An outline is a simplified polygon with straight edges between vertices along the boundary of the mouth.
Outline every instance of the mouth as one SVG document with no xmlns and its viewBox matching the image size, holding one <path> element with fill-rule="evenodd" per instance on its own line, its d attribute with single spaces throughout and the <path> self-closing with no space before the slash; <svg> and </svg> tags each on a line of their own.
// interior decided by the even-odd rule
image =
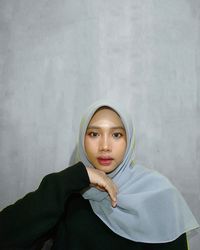
<svg viewBox="0 0 200 250">
<path fill-rule="evenodd" d="M 107 166 L 108 166 L 112 163 L 113 159 L 112 157 L 105 157 L 101 156 L 103 157 L 98 157 L 97 159 L 100 165 Z"/>
</svg>

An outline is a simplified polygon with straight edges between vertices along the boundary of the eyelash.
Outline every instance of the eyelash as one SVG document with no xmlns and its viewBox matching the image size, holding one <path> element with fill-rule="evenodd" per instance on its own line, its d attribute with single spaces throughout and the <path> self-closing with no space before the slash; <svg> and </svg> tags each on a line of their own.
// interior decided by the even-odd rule
<svg viewBox="0 0 200 250">
<path fill-rule="evenodd" d="M 118 139 L 122 137 L 123 135 L 123 134 L 119 132 L 115 132 L 114 134 L 113 132 L 113 137 L 116 139 Z"/>
<path fill-rule="evenodd" d="M 99 134 L 96 132 L 90 132 L 87 134 L 91 137 L 97 137 Z"/>
<path fill-rule="evenodd" d="M 123 135 L 123 134 L 119 132 L 116 132 L 112 134 L 112 136 L 114 139 L 118 139 L 122 137 Z M 97 132 L 90 132 L 87 134 L 91 137 L 95 137 L 99 136 L 99 133 Z"/>
</svg>

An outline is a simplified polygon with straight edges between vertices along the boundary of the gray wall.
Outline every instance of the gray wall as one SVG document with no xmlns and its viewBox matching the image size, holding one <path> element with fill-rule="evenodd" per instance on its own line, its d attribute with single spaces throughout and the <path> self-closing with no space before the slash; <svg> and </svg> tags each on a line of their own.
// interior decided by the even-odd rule
<svg viewBox="0 0 200 250">
<path fill-rule="evenodd" d="M 0 207 L 3 208 L 37 187 L 44 175 L 53 171 L 61 170 L 69 164 L 76 142 L 80 116 L 86 107 L 96 99 L 104 97 L 117 98 L 132 114 L 136 129 L 136 154 L 138 161 L 149 167 L 154 168 L 169 177 L 182 193 L 200 223 L 200 115 L 200 0 L 123 0 L 50 0 L 0 0 Z M 197 250 L 200 244 L 200 233 L 194 233 L 190 236 L 191 250 Z"/>
</svg>

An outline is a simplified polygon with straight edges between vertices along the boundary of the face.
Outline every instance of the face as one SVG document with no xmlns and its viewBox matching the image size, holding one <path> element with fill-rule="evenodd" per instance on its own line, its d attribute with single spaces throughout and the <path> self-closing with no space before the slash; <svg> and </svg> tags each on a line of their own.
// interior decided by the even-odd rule
<svg viewBox="0 0 200 250">
<path fill-rule="evenodd" d="M 118 114 L 112 110 L 107 108 L 104 108 L 97 111 L 91 119 L 86 131 L 84 142 L 85 149 L 88 159 L 92 165 L 96 168 L 105 172 L 105 173 L 109 173 L 113 171 L 123 160 L 126 149 L 127 142 L 126 137 L 126 132 L 122 122 Z"/>
</svg>

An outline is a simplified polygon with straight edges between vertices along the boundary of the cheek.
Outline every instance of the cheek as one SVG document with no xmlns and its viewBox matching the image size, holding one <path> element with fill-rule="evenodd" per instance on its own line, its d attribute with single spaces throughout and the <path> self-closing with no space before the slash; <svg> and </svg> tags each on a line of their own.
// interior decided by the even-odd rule
<svg viewBox="0 0 200 250">
<path fill-rule="evenodd" d="M 95 164 L 95 160 L 96 156 L 95 158 L 97 152 L 97 148 L 94 141 L 88 138 L 89 139 L 85 139 L 84 146 L 85 144 L 85 151 L 87 159 L 93 164 Z"/>
<path fill-rule="evenodd" d="M 123 141 L 119 144 L 121 145 L 118 145 L 118 151 L 120 158 L 123 158 L 125 154 L 126 150 L 126 145 L 127 147 L 126 142 L 127 141 Z"/>
<path fill-rule="evenodd" d="M 95 141 L 91 139 L 86 136 L 85 139 L 84 144 L 85 148 L 85 152 L 88 154 L 90 154 L 90 153 L 95 151 Z"/>
<path fill-rule="evenodd" d="M 89 147 L 89 143 L 87 137 L 85 137 L 84 142 L 84 147 L 86 154 L 88 151 Z"/>
</svg>

